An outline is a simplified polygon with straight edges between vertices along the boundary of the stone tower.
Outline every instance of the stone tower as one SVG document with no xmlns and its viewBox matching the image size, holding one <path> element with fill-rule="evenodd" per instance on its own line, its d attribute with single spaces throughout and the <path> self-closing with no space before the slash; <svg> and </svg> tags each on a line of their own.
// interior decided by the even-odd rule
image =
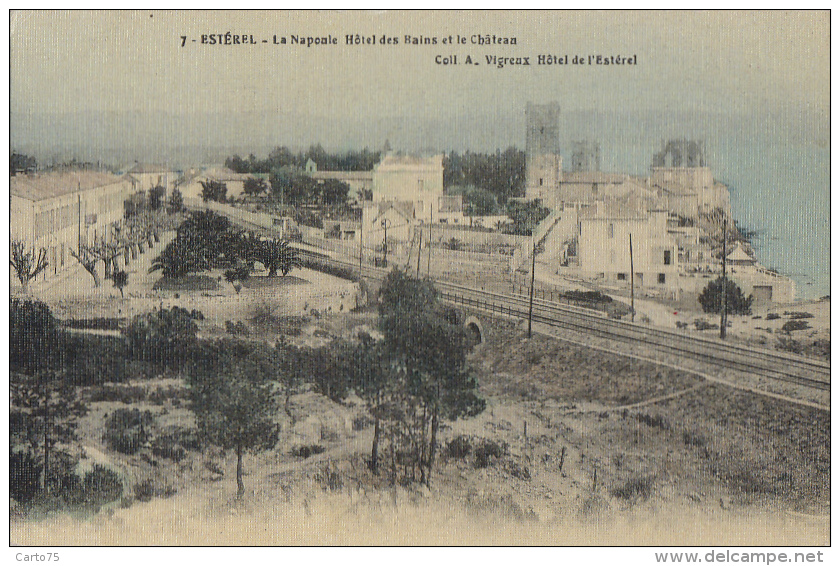
<svg viewBox="0 0 840 566">
<path fill-rule="evenodd" d="M 539 105 L 528 103 L 526 110 L 526 198 L 530 199 L 539 198 L 545 201 L 547 197 L 556 191 L 562 178 L 562 157 L 560 153 L 560 138 L 559 121 L 560 109 L 557 103 Z"/>
</svg>

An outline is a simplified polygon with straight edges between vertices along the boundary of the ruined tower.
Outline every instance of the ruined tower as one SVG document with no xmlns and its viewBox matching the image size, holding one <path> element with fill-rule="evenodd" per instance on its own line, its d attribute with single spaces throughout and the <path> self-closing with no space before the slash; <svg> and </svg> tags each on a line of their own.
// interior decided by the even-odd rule
<svg viewBox="0 0 840 566">
<path fill-rule="evenodd" d="M 538 105 L 529 103 L 526 108 L 526 198 L 530 199 L 539 198 L 544 201 L 557 190 L 562 177 L 562 157 L 560 153 L 559 104 L 553 103 Z"/>
<path fill-rule="evenodd" d="M 573 143 L 572 153 L 571 172 L 595 172 L 600 171 L 600 146 L 597 142 L 577 141 Z"/>
</svg>

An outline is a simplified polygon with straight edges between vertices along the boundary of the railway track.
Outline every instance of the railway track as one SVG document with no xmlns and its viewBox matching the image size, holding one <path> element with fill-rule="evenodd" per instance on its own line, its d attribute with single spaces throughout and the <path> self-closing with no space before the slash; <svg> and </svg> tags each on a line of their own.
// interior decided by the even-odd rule
<svg viewBox="0 0 840 566">
<path fill-rule="evenodd" d="M 535 299 L 532 320 L 537 323 L 633 344 L 723 368 L 742 371 L 758 376 L 825 391 L 830 391 L 830 364 L 821 361 L 773 350 L 749 347 L 680 332 L 646 326 L 608 318 L 604 312 Z M 528 318 L 528 298 L 516 295 L 500 294 L 466 287 L 443 281 L 435 281 L 442 299 L 452 304 L 467 306 L 489 313 L 518 318 Z M 324 254 L 314 253 L 301 247 L 301 255 L 345 269 L 358 271 L 359 264 Z M 364 276 L 382 280 L 387 274 L 388 270 L 366 265 L 363 268 Z"/>
<path fill-rule="evenodd" d="M 636 344 L 728 369 L 740 370 L 754 375 L 825 391 L 830 391 L 830 364 L 816 360 L 767 349 L 759 349 L 663 329 L 608 318 L 603 312 L 569 305 L 562 305 L 534 298 L 532 321 L 553 327 L 572 330 L 604 338 Z M 442 281 L 435 281 L 442 298 L 448 302 L 476 308 L 489 313 L 524 318 L 528 316 L 528 298 L 516 295 L 504 295 L 466 287 Z M 320 250 L 307 244 L 290 242 L 291 246 L 297 249 L 300 256 L 345 270 L 358 271 L 360 267 L 358 262 L 347 260 L 332 252 Z M 389 270 L 363 264 L 363 276 L 382 280 Z M 271 235 L 272 229 L 244 223 L 243 227 L 257 231 L 265 235 Z"/>
</svg>

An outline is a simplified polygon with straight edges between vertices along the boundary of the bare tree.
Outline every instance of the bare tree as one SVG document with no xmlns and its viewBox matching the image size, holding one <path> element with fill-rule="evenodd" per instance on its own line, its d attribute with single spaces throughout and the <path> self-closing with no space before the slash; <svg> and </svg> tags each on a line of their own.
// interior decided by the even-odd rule
<svg viewBox="0 0 840 566">
<path fill-rule="evenodd" d="M 33 279 L 48 266 L 47 256 L 47 252 L 45 248 L 40 248 L 37 253 L 33 250 L 27 250 L 23 241 L 17 240 L 11 241 L 11 254 L 10 265 L 14 269 L 23 289 L 24 293 L 28 293 L 28 286 L 31 280 Z"/>
<path fill-rule="evenodd" d="M 80 244 L 78 251 L 71 249 L 70 252 L 73 257 L 86 269 L 93 278 L 95 287 L 99 288 L 101 284 L 101 280 L 96 270 L 96 265 L 100 258 L 96 251 L 92 246 L 88 246 L 84 244 Z"/>
</svg>

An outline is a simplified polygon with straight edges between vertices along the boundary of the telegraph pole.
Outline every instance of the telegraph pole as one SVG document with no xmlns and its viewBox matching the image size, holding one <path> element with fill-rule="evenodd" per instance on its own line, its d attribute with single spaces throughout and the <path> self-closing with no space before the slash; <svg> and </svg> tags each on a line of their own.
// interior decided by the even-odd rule
<svg viewBox="0 0 840 566">
<path fill-rule="evenodd" d="M 418 249 L 417 267 L 416 272 L 416 278 L 419 279 L 420 266 L 422 251 L 422 227 L 419 228 Z"/>
<path fill-rule="evenodd" d="M 635 313 L 634 290 L 634 266 L 633 255 L 632 234 L 629 234 L 629 240 L 630 262 L 631 298 L 631 322 L 635 322 Z"/>
<path fill-rule="evenodd" d="M 532 335 L 532 318 L 533 308 L 534 290 L 535 268 L 536 246 L 536 240 L 533 241 L 532 260 L 531 280 L 530 289 L 529 305 L 528 324 L 528 338 L 530 339 Z"/>
<path fill-rule="evenodd" d="M 384 218 L 381 223 L 384 230 L 383 253 L 383 267 L 387 268 L 387 230 L 388 220 Z"/>
<path fill-rule="evenodd" d="M 721 310 L 720 335 L 721 339 L 725 339 L 726 333 L 727 298 L 726 260 L 727 221 L 728 220 L 724 219 L 723 230 L 723 240 L 722 263 L 722 276 L 721 299 L 722 303 Z"/>
<path fill-rule="evenodd" d="M 361 283 L 363 276 L 363 237 L 364 221 L 364 217 L 360 223 L 359 236 L 360 247 L 359 256 L 359 279 Z"/>
<path fill-rule="evenodd" d="M 427 270 L 427 278 L 430 278 L 431 254 L 432 243 L 433 223 L 433 204 L 430 203 L 430 221 L 429 238 L 427 246 L 428 255 Z"/>
</svg>

